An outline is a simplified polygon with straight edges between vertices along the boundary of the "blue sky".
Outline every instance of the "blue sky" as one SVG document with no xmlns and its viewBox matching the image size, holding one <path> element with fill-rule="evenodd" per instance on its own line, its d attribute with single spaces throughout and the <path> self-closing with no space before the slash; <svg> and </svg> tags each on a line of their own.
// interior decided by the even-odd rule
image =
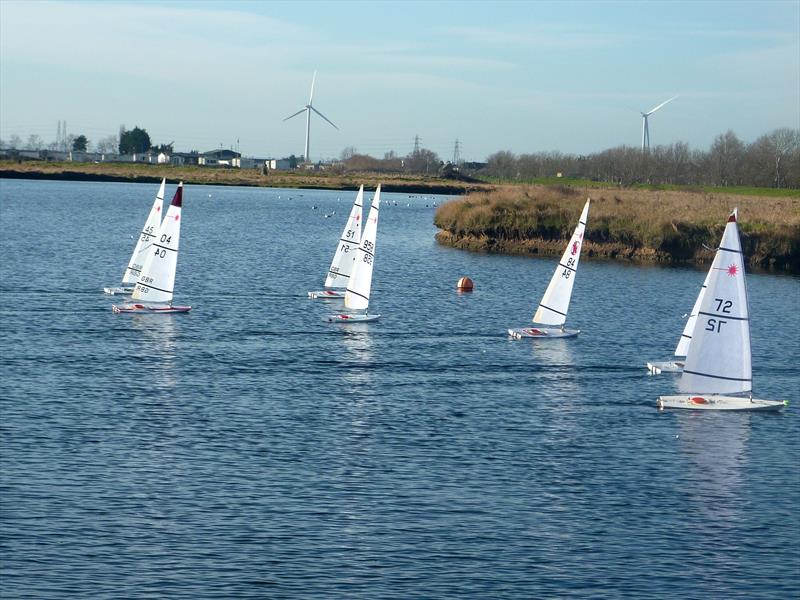
<svg viewBox="0 0 800 600">
<path fill-rule="evenodd" d="M 590 153 L 621 145 L 640 145 L 642 112 L 677 94 L 678 98 L 650 117 L 651 145 L 687 142 L 693 148 L 707 150 L 715 136 L 732 129 L 746 143 L 779 127 L 800 128 L 800 1 L 760 2 L 197 2 L 27 2 L 0 0 L 0 138 L 38 134 L 47 142 L 55 140 L 58 120 L 67 120 L 69 133 L 87 135 L 91 142 L 117 132 L 121 124 L 146 128 L 154 143 L 175 141 L 176 150 L 205 150 L 237 144 L 245 156 L 282 156 L 303 153 L 305 118 L 282 120 L 306 104 L 313 72 L 318 72 L 313 105 L 340 128 L 338 132 L 319 118 L 312 119 L 311 159 L 335 158 L 347 147 L 380 157 L 389 150 L 406 155 L 418 134 L 422 145 L 449 159 L 458 138 L 463 159 L 482 160 L 495 151 Z"/>
</svg>

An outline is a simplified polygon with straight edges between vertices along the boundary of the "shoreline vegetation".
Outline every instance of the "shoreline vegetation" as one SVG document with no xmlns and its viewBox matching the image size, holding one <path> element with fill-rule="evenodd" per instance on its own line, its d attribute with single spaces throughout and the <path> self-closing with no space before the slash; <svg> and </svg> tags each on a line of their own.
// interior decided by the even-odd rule
<svg viewBox="0 0 800 600">
<path fill-rule="evenodd" d="M 384 191 L 417 194 L 461 195 L 473 190 L 494 188 L 494 185 L 473 180 L 466 180 L 375 172 L 364 173 L 358 172 L 339 173 L 298 170 L 288 171 L 274 171 L 264 174 L 255 169 L 137 164 L 127 163 L 82 163 L 2 160 L 0 164 L 0 178 L 12 178 L 89 181 L 151 183 L 159 183 L 164 176 L 170 181 L 182 180 L 186 184 L 308 189 L 357 190 L 361 184 L 374 188 L 380 182 Z"/>
<path fill-rule="evenodd" d="M 586 197 L 592 198 L 583 256 L 593 259 L 613 259 L 648 264 L 709 264 L 731 209 L 738 206 L 743 245 L 750 269 L 800 273 L 800 190 L 650 187 L 623 187 L 586 181 L 546 180 L 542 183 L 524 184 L 372 172 L 272 171 L 265 175 L 256 170 L 119 163 L 55 163 L 0 161 L 0 180 L 8 178 L 157 183 L 163 178 L 193 184 L 355 191 L 362 183 L 371 188 L 382 182 L 384 191 L 414 194 L 438 194 L 463 196 L 438 207 L 433 222 L 441 230 L 435 235 L 439 244 L 469 251 L 541 256 L 560 256 L 574 228 Z"/>
<path fill-rule="evenodd" d="M 463 198 L 445 203 L 437 209 L 433 223 L 440 229 L 435 238 L 442 245 L 473 251 L 540 256 L 560 256 L 576 224 L 586 198 L 592 198 L 583 252 L 586 258 L 614 259 L 647 264 L 710 264 L 731 209 L 738 207 L 743 248 L 750 269 L 800 273 L 800 193 L 778 198 L 715 193 L 666 190 L 652 191 L 624 189 L 578 188 L 562 185 L 508 187 L 490 192 L 470 192 Z"/>
</svg>

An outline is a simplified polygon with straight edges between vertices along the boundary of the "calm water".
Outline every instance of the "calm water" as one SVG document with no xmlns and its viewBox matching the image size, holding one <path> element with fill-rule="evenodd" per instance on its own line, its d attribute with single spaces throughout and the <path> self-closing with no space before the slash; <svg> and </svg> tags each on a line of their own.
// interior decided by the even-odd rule
<svg viewBox="0 0 800 600">
<path fill-rule="evenodd" d="M 554 268 L 554 260 L 468 254 L 435 246 L 432 198 L 383 195 L 371 308 L 382 320 L 349 327 L 322 322 L 331 305 L 306 299 L 306 291 L 320 287 L 355 193 L 187 186 L 175 302 L 193 305 L 190 315 L 148 316 L 114 315 L 101 287 L 118 283 L 158 186 L 0 180 L 1 239 L 0 524 L 0 596 L 6 598 L 534 598 L 540 597 L 789 598 L 800 591 L 800 376 L 800 277 L 749 274 L 755 387 L 760 397 L 793 401 L 781 414 L 680 414 L 655 410 L 656 395 L 676 391 L 676 377 L 647 377 L 644 361 L 669 358 L 705 273 L 690 269 L 647 268 L 589 261 L 582 262 L 568 322 L 584 331 L 577 340 L 509 341 L 504 330 L 527 324 Z M 476 292 L 458 296 L 454 282 L 464 274 L 475 279 Z"/>
</svg>

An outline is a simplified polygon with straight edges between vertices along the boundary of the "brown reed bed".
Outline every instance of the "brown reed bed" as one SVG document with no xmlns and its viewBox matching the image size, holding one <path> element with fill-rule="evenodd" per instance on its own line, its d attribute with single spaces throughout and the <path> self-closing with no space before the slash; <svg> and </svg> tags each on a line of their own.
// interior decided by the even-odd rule
<svg viewBox="0 0 800 600">
<path fill-rule="evenodd" d="M 800 194 L 795 198 L 771 198 L 679 191 L 605 190 L 599 189 L 585 190 L 564 186 L 508 186 L 494 191 L 469 193 L 464 198 L 446 203 L 437 210 L 433 223 L 442 230 L 436 235 L 440 243 L 471 250 L 527 254 L 559 255 L 574 228 L 587 196 L 592 199 L 584 249 L 589 257 L 621 258 L 646 262 L 708 262 L 714 254 L 705 247 L 715 248 L 718 243 L 730 211 L 737 206 L 744 251 L 752 267 L 800 272 Z"/>
</svg>

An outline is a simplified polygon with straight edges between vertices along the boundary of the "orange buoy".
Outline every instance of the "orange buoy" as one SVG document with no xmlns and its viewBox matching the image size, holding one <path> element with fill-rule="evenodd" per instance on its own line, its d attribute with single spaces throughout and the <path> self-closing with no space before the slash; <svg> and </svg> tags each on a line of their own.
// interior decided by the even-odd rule
<svg viewBox="0 0 800 600">
<path fill-rule="evenodd" d="M 472 291 L 474 285 L 472 280 L 468 277 L 462 277 L 458 280 L 457 287 L 458 291 Z"/>
</svg>

